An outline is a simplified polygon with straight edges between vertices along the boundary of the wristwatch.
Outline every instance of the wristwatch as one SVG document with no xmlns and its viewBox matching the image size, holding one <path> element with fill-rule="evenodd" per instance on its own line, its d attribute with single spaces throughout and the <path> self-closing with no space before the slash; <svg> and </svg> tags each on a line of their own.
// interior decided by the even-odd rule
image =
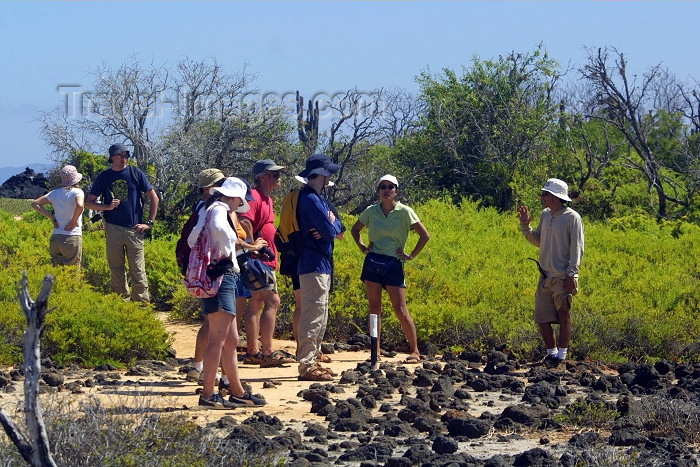
<svg viewBox="0 0 700 467">
<path fill-rule="evenodd" d="M 154 221 L 149 219 L 146 223 L 148 226 L 152 226 L 154 223 Z"/>
</svg>

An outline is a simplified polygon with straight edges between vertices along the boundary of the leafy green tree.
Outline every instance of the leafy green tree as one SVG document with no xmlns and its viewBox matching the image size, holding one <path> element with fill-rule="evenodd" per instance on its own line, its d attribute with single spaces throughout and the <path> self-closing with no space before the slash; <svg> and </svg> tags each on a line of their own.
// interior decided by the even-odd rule
<svg viewBox="0 0 700 467">
<path fill-rule="evenodd" d="M 560 76 L 557 62 L 549 58 L 542 44 L 533 53 L 512 53 L 494 60 L 482 60 L 474 58 L 471 68 L 465 69 L 462 76 L 447 68 L 437 77 L 425 71 L 418 79 L 423 97 L 427 104 L 421 157 L 413 151 L 401 154 L 417 175 L 437 187 L 479 199 L 483 205 L 507 209 L 513 206 L 515 199 L 512 185 L 518 172 L 522 171 L 550 151 L 552 132 L 557 121 L 558 104 L 553 101 L 553 94 Z"/>
</svg>

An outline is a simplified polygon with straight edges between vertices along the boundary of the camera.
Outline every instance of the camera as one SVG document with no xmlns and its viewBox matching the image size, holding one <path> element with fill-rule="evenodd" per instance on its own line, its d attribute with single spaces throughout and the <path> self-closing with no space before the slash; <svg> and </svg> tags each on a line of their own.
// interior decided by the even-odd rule
<svg viewBox="0 0 700 467">
<path fill-rule="evenodd" d="M 271 261 L 273 260 L 275 256 L 271 249 L 267 246 L 263 246 L 257 253 L 259 257 L 265 261 Z"/>
</svg>

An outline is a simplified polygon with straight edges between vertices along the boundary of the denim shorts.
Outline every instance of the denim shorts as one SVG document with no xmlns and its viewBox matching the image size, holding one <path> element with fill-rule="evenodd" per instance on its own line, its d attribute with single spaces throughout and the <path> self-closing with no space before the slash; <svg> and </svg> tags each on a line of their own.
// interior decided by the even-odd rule
<svg viewBox="0 0 700 467">
<path fill-rule="evenodd" d="M 214 313 L 220 310 L 226 314 L 236 315 L 236 306 L 237 286 L 239 282 L 239 274 L 232 271 L 228 271 L 224 273 L 221 285 L 217 294 L 213 297 L 200 299 L 202 310 L 202 315 L 206 315 Z"/>
<path fill-rule="evenodd" d="M 384 289 L 387 285 L 406 288 L 405 282 L 404 263 L 397 258 L 384 255 L 380 255 L 375 253 L 370 253 L 365 256 L 361 276 L 361 280 L 381 284 Z M 394 260 L 386 270 L 381 272 L 373 272 L 370 262 L 371 257 L 377 258 L 386 261 Z"/>
</svg>

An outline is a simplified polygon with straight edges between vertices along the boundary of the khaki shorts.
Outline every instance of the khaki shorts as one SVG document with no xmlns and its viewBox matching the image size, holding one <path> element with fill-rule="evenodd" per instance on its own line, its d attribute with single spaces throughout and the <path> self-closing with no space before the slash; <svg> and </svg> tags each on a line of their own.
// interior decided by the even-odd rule
<svg viewBox="0 0 700 467">
<path fill-rule="evenodd" d="M 561 308 L 565 301 L 567 301 L 570 309 L 573 297 L 578 291 L 578 276 L 574 277 L 575 289 L 570 292 L 564 290 L 564 278 L 555 278 L 549 277 L 545 279 L 540 276 L 535 299 L 535 304 L 534 319 L 537 324 L 546 323 L 559 323 L 557 310 Z"/>
</svg>

